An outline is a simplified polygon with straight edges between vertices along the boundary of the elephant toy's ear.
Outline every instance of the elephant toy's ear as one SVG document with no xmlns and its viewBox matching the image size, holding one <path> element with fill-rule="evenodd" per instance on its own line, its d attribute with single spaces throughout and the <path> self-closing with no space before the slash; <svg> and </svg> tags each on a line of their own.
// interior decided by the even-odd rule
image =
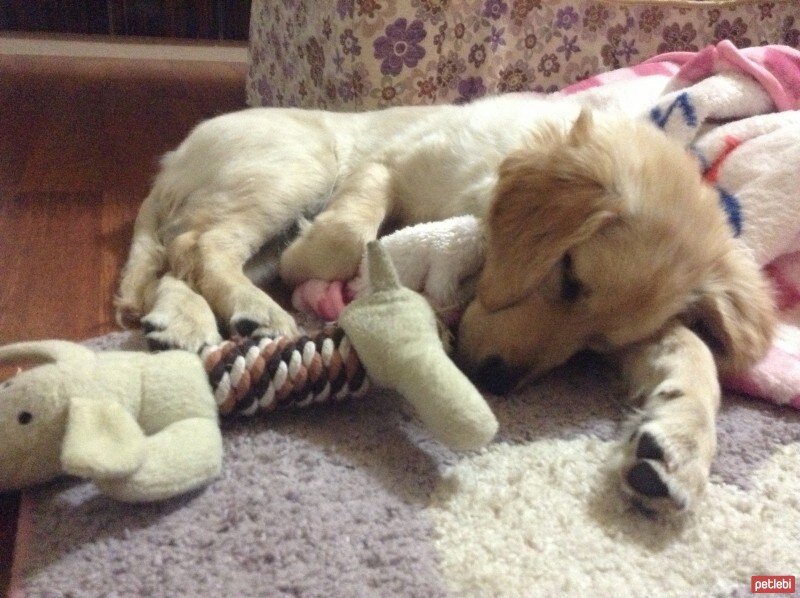
<svg viewBox="0 0 800 598">
<path fill-rule="evenodd" d="M 40 363 L 47 362 L 63 363 L 68 362 L 84 362 L 94 357 L 94 352 L 78 344 L 59 340 L 21 342 L 0 347 L 0 362 L 11 362 L 23 360 Z"/>
<path fill-rule="evenodd" d="M 62 444 L 61 461 L 65 473 L 92 479 L 108 479 L 128 476 L 140 468 L 145 459 L 145 436 L 139 425 L 130 413 L 116 402 L 74 397 L 70 399 L 65 436 Z"/>
</svg>

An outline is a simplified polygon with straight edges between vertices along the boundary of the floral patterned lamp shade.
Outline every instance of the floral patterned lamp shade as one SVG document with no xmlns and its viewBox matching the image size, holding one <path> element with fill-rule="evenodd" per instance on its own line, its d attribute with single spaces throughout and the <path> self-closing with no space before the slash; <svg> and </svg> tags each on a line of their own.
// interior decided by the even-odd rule
<svg viewBox="0 0 800 598">
<path fill-rule="evenodd" d="M 588 1 L 576 0 L 339 0 L 319 3 L 312 0 L 254 0 L 250 29 L 250 68 L 247 87 L 249 105 L 292 106 L 338 110 L 364 110 L 389 106 L 465 102 L 489 94 L 518 91 L 550 92 L 597 73 L 633 65 L 656 54 L 676 50 L 694 50 L 727 38 L 740 47 L 770 43 L 800 47 L 800 3 L 796 0 L 639 1 L 627 0 Z"/>
</svg>

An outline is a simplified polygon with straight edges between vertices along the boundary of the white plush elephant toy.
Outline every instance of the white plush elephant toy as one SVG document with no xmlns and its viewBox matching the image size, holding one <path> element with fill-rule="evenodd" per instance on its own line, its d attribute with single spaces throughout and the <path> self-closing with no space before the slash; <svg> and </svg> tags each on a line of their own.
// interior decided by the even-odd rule
<svg viewBox="0 0 800 598">
<path fill-rule="evenodd" d="M 200 360 L 191 353 L 172 351 L 155 354 L 124 352 L 97 353 L 74 343 L 52 340 L 13 344 L 0 348 L 0 362 L 45 362 L 11 377 L 0 386 L 0 486 L 5 490 L 22 488 L 67 474 L 91 479 L 104 494 L 121 501 L 144 502 L 164 499 L 205 485 L 221 471 L 223 450 L 217 407 Z"/>
</svg>

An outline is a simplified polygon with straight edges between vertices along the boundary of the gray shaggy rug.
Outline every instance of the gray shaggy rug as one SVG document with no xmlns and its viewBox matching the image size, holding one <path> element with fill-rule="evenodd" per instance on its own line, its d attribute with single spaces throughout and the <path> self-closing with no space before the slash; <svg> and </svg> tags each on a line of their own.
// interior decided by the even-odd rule
<svg viewBox="0 0 800 598">
<path fill-rule="evenodd" d="M 92 485 L 70 478 L 24 493 L 12 593 L 30 596 L 453 596 L 653 595 L 664 596 L 749 595 L 751 575 L 800 573 L 800 413 L 758 401 L 728 395 L 719 419 L 720 445 L 709 494 L 694 514 L 680 522 L 653 521 L 623 506 L 605 468 L 624 410 L 603 375 L 584 365 L 568 366 L 516 397 L 489 399 L 501 422 L 501 434 L 487 450 L 457 455 L 432 441 L 397 395 L 375 392 L 355 402 L 223 425 L 226 453 L 223 476 L 204 490 L 163 503 L 137 506 L 115 503 L 97 494 Z M 90 342 L 97 349 L 141 349 L 141 338 L 121 332 Z"/>
</svg>

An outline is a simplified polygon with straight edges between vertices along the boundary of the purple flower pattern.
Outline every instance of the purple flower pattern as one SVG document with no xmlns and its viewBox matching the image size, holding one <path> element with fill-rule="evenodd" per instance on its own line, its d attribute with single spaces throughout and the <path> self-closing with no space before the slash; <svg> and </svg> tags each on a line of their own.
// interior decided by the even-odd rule
<svg viewBox="0 0 800 598">
<path fill-rule="evenodd" d="M 357 56 L 361 54 L 361 49 L 358 38 L 354 34 L 352 29 L 347 29 L 340 35 L 340 41 L 344 55 L 350 55 Z"/>
<path fill-rule="evenodd" d="M 676 22 L 664 28 L 662 36 L 664 41 L 658 47 L 658 52 L 685 51 L 698 51 L 698 46 L 693 42 L 697 36 L 697 31 L 692 23 L 686 23 L 682 25 Z"/>
<path fill-rule="evenodd" d="M 492 52 L 496 52 L 500 46 L 505 46 L 506 44 L 505 37 L 504 39 L 505 28 L 498 29 L 492 25 L 491 32 L 483 41 L 489 43 Z"/>
<path fill-rule="evenodd" d="M 311 37 L 306 46 L 306 55 L 307 61 L 310 67 L 311 77 L 314 86 L 318 87 L 322 86 L 324 66 L 325 62 L 324 49 L 317 38 Z"/>
<path fill-rule="evenodd" d="M 457 85 L 461 74 L 466 70 L 466 65 L 464 60 L 458 56 L 457 52 L 452 52 L 446 57 L 440 58 L 437 68 L 437 73 L 436 78 L 437 86 L 442 88 L 453 87 Z"/>
<path fill-rule="evenodd" d="M 487 91 L 485 86 L 481 77 L 468 77 L 459 81 L 458 88 L 459 96 L 456 100 L 456 103 L 467 103 L 473 100 L 484 96 Z"/>
<path fill-rule="evenodd" d="M 738 47 L 746 47 L 752 45 L 751 39 L 745 36 L 748 27 L 740 17 L 732 21 L 725 19 L 718 23 L 714 30 L 715 36 L 719 39 L 729 39 Z"/>
<path fill-rule="evenodd" d="M 515 25 L 520 26 L 527 20 L 530 18 L 530 13 L 535 9 L 541 9 L 542 7 L 541 0 L 513 0 L 511 11 L 511 20 Z"/>
<path fill-rule="evenodd" d="M 581 51 L 579 46 L 577 44 L 577 34 L 570 39 L 567 35 L 563 36 L 563 41 L 562 45 L 556 48 L 556 51 L 565 54 L 565 60 L 569 61 L 572 55 L 576 53 Z"/>
<path fill-rule="evenodd" d="M 405 18 L 400 18 L 385 28 L 385 35 L 377 38 L 374 43 L 374 57 L 381 60 L 380 71 L 386 75 L 399 75 L 404 66 L 412 69 L 425 56 L 426 51 L 420 44 L 427 35 L 422 21 L 418 19 L 409 24 Z"/>
<path fill-rule="evenodd" d="M 474 44 L 470 50 L 468 57 L 468 61 L 476 68 L 480 68 L 482 64 L 486 61 L 487 55 L 486 48 L 484 44 Z"/>
<path fill-rule="evenodd" d="M 314 4 L 309 0 L 253 0 L 250 59 L 247 83 L 248 101 L 251 105 L 294 105 L 341 110 L 374 108 L 392 105 L 467 102 L 482 96 L 510 90 L 551 91 L 606 70 L 632 65 L 658 53 L 677 50 L 693 51 L 726 38 L 741 46 L 775 43 L 800 47 L 800 21 L 794 0 L 745 0 L 731 5 L 656 3 L 646 0 L 621 3 L 602 0 L 345 0 Z"/>
<path fill-rule="evenodd" d="M 795 24 L 795 16 L 790 16 L 785 19 L 785 32 L 781 43 L 797 48 L 800 47 L 800 29 L 794 26 Z"/>
<path fill-rule="evenodd" d="M 579 17 L 573 6 L 567 6 L 557 11 L 555 24 L 556 28 L 559 28 L 567 30 L 571 28 L 578 23 Z"/>
<path fill-rule="evenodd" d="M 560 63 L 556 54 L 545 54 L 539 62 L 537 70 L 547 76 L 560 71 Z"/>
<path fill-rule="evenodd" d="M 522 60 L 518 60 L 517 62 L 500 71 L 499 76 L 500 81 L 498 87 L 499 91 L 504 92 L 519 92 L 529 90 L 534 77 L 529 66 Z"/>
<path fill-rule="evenodd" d="M 485 2 L 482 14 L 484 17 L 495 20 L 499 19 L 508 11 L 508 4 L 502 0 L 485 0 Z"/>
<path fill-rule="evenodd" d="M 339 18 L 343 20 L 347 18 L 352 18 L 354 13 L 354 0 L 337 0 L 336 8 L 336 12 Z"/>
</svg>

